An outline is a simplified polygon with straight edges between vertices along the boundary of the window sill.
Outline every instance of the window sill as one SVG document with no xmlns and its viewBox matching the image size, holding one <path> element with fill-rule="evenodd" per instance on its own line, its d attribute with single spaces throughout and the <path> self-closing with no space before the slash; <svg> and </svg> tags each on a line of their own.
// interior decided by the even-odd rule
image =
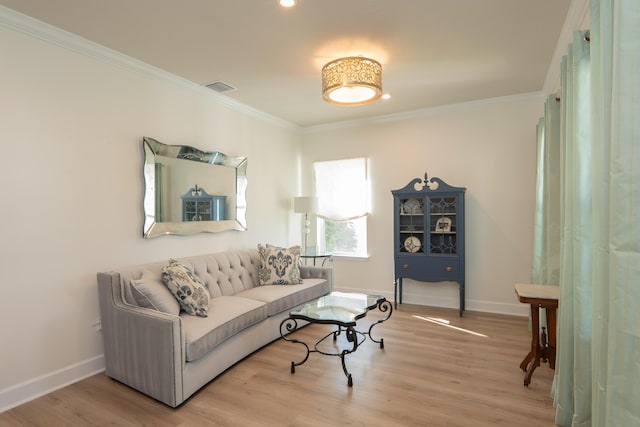
<svg viewBox="0 0 640 427">
<path fill-rule="evenodd" d="M 360 256 L 361 255 L 354 255 L 338 254 L 334 254 L 331 256 L 335 259 L 343 260 L 348 261 L 368 261 L 370 257 L 368 254 Z"/>
</svg>

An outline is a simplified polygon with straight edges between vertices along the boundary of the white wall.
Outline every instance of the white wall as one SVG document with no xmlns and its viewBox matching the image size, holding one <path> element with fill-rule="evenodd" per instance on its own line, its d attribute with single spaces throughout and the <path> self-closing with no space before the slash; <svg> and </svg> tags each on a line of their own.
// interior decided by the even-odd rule
<svg viewBox="0 0 640 427">
<path fill-rule="evenodd" d="M 430 177 L 436 176 L 453 186 L 466 187 L 466 309 L 471 310 L 525 314 L 527 308 L 517 302 L 514 292 L 514 283 L 530 281 L 536 154 L 535 126 L 542 113 L 543 99 L 540 95 L 524 95 L 451 106 L 347 126 L 338 125 L 308 129 L 303 136 L 303 193 L 313 194 L 313 161 L 367 156 L 370 160 L 370 176 L 372 188 L 372 208 L 368 226 L 369 258 L 365 260 L 339 259 L 334 260 L 336 286 L 343 289 L 364 290 L 393 297 L 393 217 L 391 190 L 402 188 L 414 178 L 421 178 L 426 171 Z M 430 285 L 405 279 L 404 302 L 458 308 L 457 285 L 449 283 Z"/>
<path fill-rule="evenodd" d="M 291 200 L 299 194 L 300 132 L 292 126 L 228 106 L 207 89 L 101 59 L 66 48 L 0 25 L 0 173 L 3 201 L 0 211 L 0 342 L 0 411 L 24 394 L 37 393 L 38 388 L 76 378 L 78 373 L 102 367 L 102 338 L 92 325 L 99 315 L 96 287 L 96 272 L 155 260 L 248 247 L 264 242 L 283 244 L 300 243 L 300 217 L 292 213 Z M 162 236 L 151 239 L 142 239 L 143 155 L 141 137 L 150 136 L 171 144 L 186 144 L 248 158 L 248 231 L 188 236 Z"/>
</svg>

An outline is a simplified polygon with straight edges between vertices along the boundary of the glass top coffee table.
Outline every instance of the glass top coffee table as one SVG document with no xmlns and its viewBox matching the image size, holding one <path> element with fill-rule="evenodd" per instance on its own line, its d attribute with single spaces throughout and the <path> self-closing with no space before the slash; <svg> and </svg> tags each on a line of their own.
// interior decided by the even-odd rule
<svg viewBox="0 0 640 427">
<path fill-rule="evenodd" d="M 325 296 L 304 305 L 289 313 L 289 317 L 283 320 L 280 326 L 280 333 L 282 338 L 287 341 L 304 345 L 307 351 L 305 357 L 299 362 L 291 361 L 291 373 L 295 373 L 295 367 L 304 364 L 308 359 L 310 353 L 314 352 L 330 356 L 336 356 L 340 357 L 343 370 L 348 380 L 348 386 L 352 387 L 353 383 L 352 378 L 345 365 L 345 356 L 356 351 L 359 346 L 368 338 L 372 341 L 379 344 L 380 348 L 384 348 L 384 338 L 377 340 L 372 337 L 371 332 L 374 326 L 389 319 L 392 313 L 392 304 L 381 296 L 356 293 L 333 292 Z M 337 329 L 320 338 L 314 345 L 312 350 L 303 340 L 288 337 L 287 335 L 299 329 L 298 320 L 314 323 L 336 325 Z M 355 329 L 358 320 L 366 316 L 369 311 L 376 308 L 384 313 L 388 313 L 386 317 L 371 324 L 367 332 L 362 332 Z M 335 342 L 341 333 L 345 333 L 346 340 L 350 344 L 347 348 L 333 352 L 318 349 L 331 336 Z"/>
</svg>

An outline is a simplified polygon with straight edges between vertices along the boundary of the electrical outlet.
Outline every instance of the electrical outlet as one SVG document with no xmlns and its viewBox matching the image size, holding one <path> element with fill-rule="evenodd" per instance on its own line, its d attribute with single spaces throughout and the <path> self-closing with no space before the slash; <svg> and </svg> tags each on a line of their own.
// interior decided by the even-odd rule
<svg viewBox="0 0 640 427">
<path fill-rule="evenodd" d="M 101 332 L 102 328 L 101 319 L 99 316 L 94 323 L 91 325 L 95 328 L 96 332 Z"/>
</svg>

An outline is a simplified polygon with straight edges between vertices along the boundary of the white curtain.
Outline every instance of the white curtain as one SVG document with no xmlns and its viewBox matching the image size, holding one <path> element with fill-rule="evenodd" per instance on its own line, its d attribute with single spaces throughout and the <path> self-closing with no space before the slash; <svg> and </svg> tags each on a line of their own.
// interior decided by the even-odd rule
<svg viewBox="0 0 640 427">
<path fill-rule="evenodd" d="M 338 221 L 350 220 L 362 217 L 368 214 L 368 197 L 367 162 L 365 158 L 350 159 L 318 162 L 314 163 L 315 181 L 316 190 L 315 194 L 318 199 L 318 216 L 329 220 Z"/>
<path fill-rule="evenodd" d="M 556 424 L 563 426 L 640 426 L 640 275 L 640 128 L 635 123 L 640 117 L 640 2 L 636 0 L 591 0 L 591 20 L 590 43 L 586 41 L 584 32 L 577 33 L 562 65 L 561 126 L 560 150 L 557 156 L 560 174 L 560 299 L 558 319 L 556 368 L 552 390 L 556 412 Z M 541 272 L 553 265 L 552 259 L 543 255 L 539 227 L 546 222 L 537 216 L 532 277 L 537 263 L 550 263 Z M 537 182 L 545 183 L 547 168 L 538 171 L 546 175 Z M 537 206 L 542 217 L 548 215 L 546 210 Z M 549 124 L 545 119 L 545 144 Z"/>
</svg>

